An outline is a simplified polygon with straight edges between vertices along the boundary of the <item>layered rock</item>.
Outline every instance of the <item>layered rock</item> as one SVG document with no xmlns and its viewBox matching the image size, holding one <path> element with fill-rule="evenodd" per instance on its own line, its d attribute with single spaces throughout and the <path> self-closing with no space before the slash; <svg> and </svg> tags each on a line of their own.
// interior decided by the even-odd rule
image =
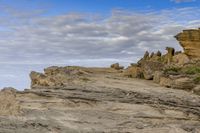
<svg viewBox="0 0 200 133">
<path fill-rule="evenodd" d="M 119 63 L 115 63 L 110 66 L 110 67 L 117 70 L 124 69 L 124 67 L 122 65 L 121 67 Z"/>
<path fill-rule="evenodd" d="M 87 76 L 90 74 L 79 67 L 69 67 L 71 66 L 65 67 L 58 67 L 54 66 L 52 67 L 51 67 L 44 69 L 44 73 L 45 74 L 32 71 L 30 74 L 31 82 L 31 87 L 34 88 L 40 86 L 47 86 L 45 87 L 52 86 L 66 86 L 70 84 L 72 84 L 78 81 L 77 79 L 84 80 L 86 81 L 87 80 L 86 76 Z"/>
<path fill-rule="evenodd" d="M 183 47 L 184 51 L 184 53 L 190 57 L 192 59 L 200 59 L 200 29 L 191 29 L 189 30 L 182 30 L 184 31 L 180 33 L 175 36 L 175 37 L 179 42 L 182 47 Z"/>
<path fill-rule="evenodd" d="M 132 66 L 132 70 L 134 70 L 135 71 L 127 71 L 131 69 L 130 68 L 125 71 L 127 76 L 129 72 L 129 75 L 137 75 L 138 71 L 135 70 L 139 70 L 141 74 L 142 72 L 143 77 L 148 80 L 152 80 L 156 83 L 160 84 L 162 86 L 192 91 L 198 94 L 200 93 L 196 86 L 200 84 L 200 51 L 200 29 L 193 30 L 185 30 L 177 35 L 176 38 L 180 43 L 184 50 L 184 52 L 180 51 L 175 51 L 175 49 L 171 47 L 166 47 L 167 54 L 163 54 L 159 51 L 156 53 L 152 52 L 150 55 L 148 51 L 146 51 L 143 57 L 138 61 L 136 65 L 137 67 Z M 133 78 L 137 77 L 141 78 L 142 77 L 136 76 L 132 76 Z"/>
</svg>

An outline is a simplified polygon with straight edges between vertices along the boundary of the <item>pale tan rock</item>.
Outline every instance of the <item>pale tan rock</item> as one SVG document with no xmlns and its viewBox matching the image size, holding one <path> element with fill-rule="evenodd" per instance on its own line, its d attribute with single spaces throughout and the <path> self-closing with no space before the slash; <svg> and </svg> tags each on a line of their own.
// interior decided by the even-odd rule
<svg viewBox="0 0 200 133">
<path fill-rule="evenodd" d="M 124 67 L 119 65 L 119 63 L 114 63 L 116 64 L 113 64 L 109 67 L 116 69 L 117 70 L 124 69 Z"/>
<path fill-rule="evenodd" d="M 178 54 L 174 56 L 173 57 L 173 62 L 175 65 L 182 66 L 185 64 L 189 63 L 190 61 L 189 57 L 185 54 L 183 53 L 179 53 L 181 54 Z"/>
<path fill-rule="evenodd" d="M 154 74 L 153 81 L 156 83 L 160 83 L 160 78 L 164 75 L 162 71 L 155 71 Z"/>
<path fill-rule="evenodd" d="M 173 57 L 175 54 L 175 49 L 171 47 L 166 47 L 167 52 L 168 50 L 167 57 L 167 61 L 168 65 L 170 65 L 172 61 Z"/>
<path fill-rule="evenodd" d="M 20 111 L 20 107 L 19 103 L 16 98 L 16 93 L 17 91 L 13 88 L 12 88 L 8 87 L 10 88 L 5 88 L 0 91 L 0 116 L 4 115 L 9 116 L 13 115 L 17 115 L 19 114 L 21 110 Z"/>
<path fill-rule="evenodd" d="M 141 67 L 142 67 L 143 74 L 145 79 L 150 80 L 152 80 L 154 75 L 154 72 L 157 71 L 162 70 L 163 66 L 163 64 L 159 62 L 155 61 L 156 62 L 152 61 L 147 61 L 143 62 Z"/>
<path fill-rule="evenodd" d="M 193 92 L 196 94 L 200 95 L 200 85 L 197 85 L 197 86 L 193 88 Z"/>
<path fill-rule="evenodd" d="M 133 78 L 142 78 L 143 76 L 142 69 L 140 67 L 134 66 L 130 66 L 132 67 L 128 67 L 124 72 L 124 76 L 125 76 Z"/>
<path fill-rule="evenodd" d="M 192 59 L 200 59 L 200 29 L 190 29 L 188 30 L 183 30 L 183 32 L 182 32 L 175 36 L 175 37 L 179 42 L 182 47 L 183 47 L 184 51 L 184 53 L 190 57 Z"/>
<path fill-rule="evenodd" d="M 187 77 L 183 78 L 174 79 L 172 86 L 172 88 L 180 89 L 187 90 L 192 90 L 193 89 L 195 85 L 191 79 Z"/>
<path fill-rule="evenodd" d="M 167 87 L 171 87 L 173 83 L 173 80 L 167 77 L 161 77 L 160 79 L 160 83 L 158 83 L 162 86 Z"/>
</svg>

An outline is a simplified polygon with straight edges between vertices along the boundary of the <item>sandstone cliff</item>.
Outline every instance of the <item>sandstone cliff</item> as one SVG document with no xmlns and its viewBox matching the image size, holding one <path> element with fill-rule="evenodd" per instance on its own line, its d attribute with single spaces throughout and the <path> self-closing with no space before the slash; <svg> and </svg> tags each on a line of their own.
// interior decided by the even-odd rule
<svg viewBox="0 0 200 133">
<path fill-rule="evenodd" d="M 180 44 L 183 48 L 184 49 L 184 53 L 190 57 L 192 59 L 200 59 L 200 28 L 198 29 L 185 30 L 181 33 L 180 33 L 174 37 L 180 42 Z"/>
</svg>

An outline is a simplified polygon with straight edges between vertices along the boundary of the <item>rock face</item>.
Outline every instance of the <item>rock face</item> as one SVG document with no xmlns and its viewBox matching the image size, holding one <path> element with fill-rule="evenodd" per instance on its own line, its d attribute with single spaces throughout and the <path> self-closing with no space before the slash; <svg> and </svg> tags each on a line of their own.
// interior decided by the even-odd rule
<svg viewBox="0 0 200 133">
<path fill-rule="evenodd" d="M 109 67 L 116 69 L 117 70 L 124 69 L 124 67 L 119 65 L 119 63 L 114 63 L 116 64 L 113 64 Z"/>
<path fill-rule="evenodd" d="M 20 107 L 19 103 L 16 98 L 16 93 L 17 91 L 13 88 L 5 88 L 1 90 L 0 93 L 0 114 L 6 116 L 12 115 L 16 115 L 20 113 Z"/>
<path fill-rule="evenodd" d="M 122 76 L 120 71 L 110 68 L 94 68 L 72 67 L 48 67 L 43 74 L 34 72 L 30 73 L 32 80 L 32 88 L 24 91 L 17 91 L 11 88 L 7 88 L 0 92 L 0 132 L 5 133 L 73 133 L 97 133 L 105 132 L 108 133 L 123 133 L 128 132 L 132 133 L 136 132 L 153 133 L 166 133 L 170 132 L 174 133 L 191 132 L 196 133 L 200 132 L 200 97 L 182 90 L 166 88 L 145 80 L 139 80 Z M 57 79 L 50 81 L 51 78 Z M 58 75 L 62 75 L 60 79 Z M 85 77 L 84 81 L 81 77 Z M 65 83 L 63 85 L 59 83 Z M 20 107 L 18 112 L 18 107 Z"/>
<path fill-rule="evenodd" d="M 156 83 L 160 84 L 162 86 L 169 87 L 177 89 L 181 89 L 191 91 L 197 94 L 200 94 L 199 89 L 197 89 L 200 83 L 200 33 L 200 29 L 192 30 L 185 30 L 174 37 L 180 42 L 180 43 L 184 50 L 184 52 L 180 51 L 175 51 L 175 49 L 171 47 L 166 47 L 167 54 L 163 54 L 159 51 L 155 53 L 153 51 L 150 55 L 148 51 L 146 51 L 143 57 L 133 67 L 131 64 L 130 69 L 132 66 L 132 75 L 134 75 L 135 76 L 130 76 L 128 77 L 139 78 L 143 78 L 148 80 L 152 80 Z M 136 76 L 138 72 L 139 69 L 143 76 L 142 77 Z M 127 72 L 131 75 L 131 72 L 125 71 L 125 73 Z"/>
<path fill-rule="evenodd" d="M 174 37 L 179 41 L 179 42 L 182 47 L 183 47 L 184 51 L 184 53 L 190 57 L 192 59 L 200 59 L 200 29 L 192 29 L 190 30 L 185 30 Z"/>
<path fill-rule="evenodd" d="M 195 85 L 194 84 L 190 78 L 184 77 L 186 78 L 181 78 L 175 79 L 174 78 L 172 87 L 178 89 L 190 90 L 194 88 Z"/>
<path fill-rule="evenodd" d="M 79 80 L 75 80 L 77 79 L 87 80 L 86 77 L 87 76 L 90 74 L 79 67 L 57 67 L 53 66 L 53 67 L 46 68 L 44 71 L 44 74 L 36 72 L 34 72 L 34 71 L 30 73 L 31 82 L 31 86 L 32 88 L 40 86 L 67 86 L 68 84 L 72 84 Z"/>
<path fill-rule="evenodd" d="M 141 66 L 142 70 L 143 70 L 143 74 L 145 79 L 149 80 L 153 79 L 155 71 L 157 71 L 162 70 L 163 66 L 163 64 L 159 62 L 149 61 L 144 61 Z"/>
<path fill-rule="evenodd" d="M 142 69 L 140 67 L 136 66 L 131 66 L 129 67 L 125 70 L 124 75 L 125 76 L 133 78 L 142 78 L 143 76 Z"/>
</svg>

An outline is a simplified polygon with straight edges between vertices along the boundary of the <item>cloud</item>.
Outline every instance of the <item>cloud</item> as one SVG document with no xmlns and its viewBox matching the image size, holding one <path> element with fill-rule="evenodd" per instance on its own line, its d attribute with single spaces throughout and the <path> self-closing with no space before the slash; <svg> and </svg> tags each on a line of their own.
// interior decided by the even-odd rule
<svg viewBox="0 0 200 133">
<path fill-rule="evenodd" d="M 0 19 L 0 63 L 13 64 L 53 64 L 68 63 L 71 65 L 80 63 L 80 65 L 84 64 L 93 65 L 92 61 L 97 62 L 99 61 L 98 65 L 107 65 L 117 61 L 126 64 L 130 62 L 134 62 L 142 56 L 146 50 L 153 51 L 164 50 L 166 46 L 171 46 L 177 49 L 181 49 L 173 36 L 185 28 L 190 28 L 197 27 L 200 23 L 200 10 L 196 8 L 183 8 L 179 9 L 164 10 L 157 12 L 140 12 L 117 10 L 112 11 L 109 16 L 105 17 L 98 14 L 76 13 L 68 13 L 60 15 L 53 15 L 55 16 L 46 15 L 41 12 L 38 16 L 36 12 L 29 11 L 25 15 L 23 11 L 11 12 L 6 10 L 6 15 Z"/>
<path fill-rule="evenodd" d="M 188 2 L 195 2 L 197 0 L 170 0 L 177 3 Z"/>
</svg>

